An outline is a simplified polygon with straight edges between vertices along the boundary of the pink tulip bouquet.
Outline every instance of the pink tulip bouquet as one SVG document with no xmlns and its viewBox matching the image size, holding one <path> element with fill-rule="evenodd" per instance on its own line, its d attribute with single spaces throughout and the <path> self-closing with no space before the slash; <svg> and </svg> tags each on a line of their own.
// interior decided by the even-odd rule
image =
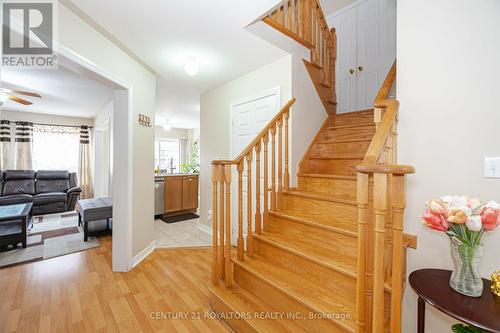
<svg viewBox="0 0 500 333">
<path fill-rule="evenodd" d="M 478 297 L 482 295 L 483 287 L 483 283 L 478 271 L 479 262 L 482 255 L 483 247 L 481 240 L 484 233 L 494 231 L 498 226 L 500 222 L 500 205 L 493 201 L 482 204 L 480 200 L 463 196 L 444 196 L 439 199 L 426 202 L 426 210 L 423 215 L 423 221 L 431 229 L 444 232 L 449 236 L 451 243 L 451 252 L 455 267 L 450 280 L 450 284 L 452 288 L 461 293 L 470 296 Z"/>
</svg>

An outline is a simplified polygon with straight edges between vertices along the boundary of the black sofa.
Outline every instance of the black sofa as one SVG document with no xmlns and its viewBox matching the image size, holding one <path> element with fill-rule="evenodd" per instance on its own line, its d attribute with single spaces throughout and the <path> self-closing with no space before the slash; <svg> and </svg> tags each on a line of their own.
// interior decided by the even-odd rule
<svg viewBox="0 0 500 333">
<path fill-rule="evenodd" d="M 38 215 L 63 212 L 74 210 L 82 190 L 77 185 L 77 178 L 76 173 L 70 173 L 67 171 L 52 171 L 42 170 L 37 172 L 33 171 L 9 170 L 4 172 L 0 170 L 0 206 L 33 202 L 33 214 Z"/>
</svg>

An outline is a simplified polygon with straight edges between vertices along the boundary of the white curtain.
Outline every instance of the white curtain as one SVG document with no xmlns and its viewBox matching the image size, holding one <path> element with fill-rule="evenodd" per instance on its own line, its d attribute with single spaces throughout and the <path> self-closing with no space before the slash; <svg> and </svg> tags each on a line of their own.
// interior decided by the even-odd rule
<svg viewBox="0 0 500 333">
<path fill-rule="evenodd" d="M 32 146 L 33 128 L 33 124 L 28 122 L 16 122 L 15 147 L 15 152 L 16 158 L 15 169 L 20 170 L 33 170 L 32 153 Z"/>
<path fill-rule="evenodd" d="M 14 168 L 14 159 L 12 147 L 12 136 L 11 125 L 10 121 L 6 120 L 1 120 L 0 123 L 0 170 L 10 170 Z"/>
<path fill-rule="evenodd" d="M 80 130 L 80 142 L 79 153 L 78 172 L 79 184 L 82 189 L 81 198 L 84 199 L 93 197 L 92 167 L 91 159 L 90 144 L 90 127 L 83 125 Z"/>
</svg>

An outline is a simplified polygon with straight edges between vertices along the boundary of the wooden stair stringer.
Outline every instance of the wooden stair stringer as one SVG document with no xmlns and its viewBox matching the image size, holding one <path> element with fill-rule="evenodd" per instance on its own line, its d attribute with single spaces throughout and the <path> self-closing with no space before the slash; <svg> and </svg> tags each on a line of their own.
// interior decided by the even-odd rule
<svg viewBox="0 0 500 333">
<path fill-rule="evenodd" d="M 322 103 L 326 111 L 329 116 L 333 116 L 336 114 L 337 104 L 336 96 L 335 91 L 335 87 L 328 87 L 323 83 L 321 78 L 322 76 L 321 72 L 323 70 L 315 64 L 303 59 L 304 64 L 310 77 L 312 81 L 318 96 Z"/>
</svg>

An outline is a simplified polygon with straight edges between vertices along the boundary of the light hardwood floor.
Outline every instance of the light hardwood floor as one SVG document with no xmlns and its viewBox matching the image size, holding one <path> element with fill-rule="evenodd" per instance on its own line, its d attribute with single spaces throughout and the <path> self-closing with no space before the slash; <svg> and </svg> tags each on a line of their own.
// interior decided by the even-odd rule
<svg viewBox="0 0 500 333">
<path fill-rule="evenodd" d="M 211 254 L 209 248 L 185 249 L 167 249 L 157 250 L 130 273 L 112 273 L 111 268 L 111 237 L 100 238 L 102 247 L 48 260 L 0 269 L 0 332 L 177 332 L 230 332 L 220 321 L 204 317 L 208 314 L 208 293 L 207 286 L 210 282 Z M 184 319 L 175 319 L 179 314 L 188 316 Z"/>
</svg>

